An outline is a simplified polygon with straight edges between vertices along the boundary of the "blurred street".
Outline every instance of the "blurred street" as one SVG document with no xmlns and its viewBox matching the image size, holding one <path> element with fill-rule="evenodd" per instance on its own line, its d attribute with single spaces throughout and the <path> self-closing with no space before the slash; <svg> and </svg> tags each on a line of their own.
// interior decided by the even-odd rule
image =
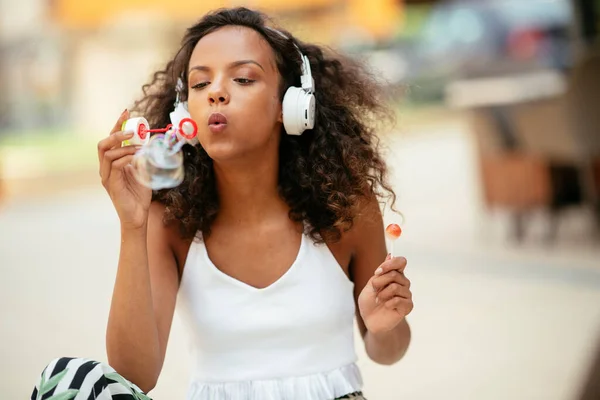
<svg viewBox="0 0 600 400">
<path fill-rule="evenodd" d="M 380 132 L 392 186 L 398 196 L 395 213 L 386 208 L 384 222 L 401 224 L 403 232 L 394 252 L 407 257 L 415 308 L 409 318 L 414 338 L 405 359 L 393 367 L 376 365 L 367 358 L 358 334 L 356 340 L 368 400 L 575 400 L 600 342 L 600 21 L 600 0 L 223 0 L 107 0 L 100 2 L 25 0 L 0 2 L 0 186 L 0 400 L 27 399 L 43 367 L 55 357 L 83 357 L 106 362 L 105 332 L 117 265 L 120 239 L 118 217 L 100 183 L 97 168 L 97 141 L 106 136 L 120 112 L 142 96 L 142 85 L 177 54 L 184 30 L 209 10 L 224 6 L 245 5 L 265 11 L 300 40 L 327 46 L 358 59 L 380 80 L 399 120 L 391 132 Z M 187 391 L 189 363 L 185 332 L 176 312 L 164 368 L 152 398 L 156 400 L 183 400 Z"/>
<path fill-rule="evenodd" d="M 410 318 L 414 339 L 406 358 L 394 367 L 378 366 L 367 360 L 357 339 L 367 398 L 378 400 L 422 399 L 475 400 L 573 400 L 600 333 L 600 253 L 590 238 L 586 215 L 576 210 L 562 220 L 557 241 L 550 248 L 534 230 L 523 244 L 510 244 L 504 215 L 486 213 L 481 199 L 472 137 L 461 118 L 399 118 L 399 131 L 384 138 L 389 149 L 388 158 L 395 171 L 394 186 L 399 192 L 398 208 L 404 215 L 403 236 L 395 249 L 409 259 L 407 274 L 413 283 L 415 309 Z M 0 214 L 0 273 L 0 315 L 4 316 L 0 331 L 0 373 L 3 399 L 22 399 L 28 396 L 39 372 L 50 359 L 60 356 L 81 356 L 105 361 L 104 336 L 119 247 L 118 220 L 100 184 L 86 184 L 49 195 L 14 198 L 3 205 Z M 160 400 L 183 399 L 186 391 L 188 364 L 184 332 L 176 316 L 162 376 L 151 397 Z M 385 213 L 387 222 L 398 221 L 394 214 Z M 98 179 L 94 171 L 90 171 L 89 179 Z M 544 223 L 541 215 L 539 225 L 541 231 Z"/>
</svg>

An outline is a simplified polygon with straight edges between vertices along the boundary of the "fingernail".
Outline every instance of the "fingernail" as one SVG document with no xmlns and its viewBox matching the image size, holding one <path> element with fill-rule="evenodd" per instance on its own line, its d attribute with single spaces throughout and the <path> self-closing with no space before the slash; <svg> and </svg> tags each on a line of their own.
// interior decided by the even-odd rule
<svg viewBox="0 0 600 400">
<path fill-rule="evenodd" d="M 124 133 L 124 137 L 126 138 L 130 138 L 134 136 L 134 132 L 129 131 L 129 132 Z"/>
<path fill-rule="evenodd" d="M 377 296 L 376 298 L 376 304 L 380 303 L 379 302 L 379 300 Z"/>
<path fill-rule="evenodd" d="M 384 270 L 380 267 L 375 271 L 375 275 L 380 275 L 383 271 Z"/>
<path fill-rule="evenodd" d="M 388 253 L 386 257 L 386 261 L 391 259 L 391 253 Z"/>
</svg>

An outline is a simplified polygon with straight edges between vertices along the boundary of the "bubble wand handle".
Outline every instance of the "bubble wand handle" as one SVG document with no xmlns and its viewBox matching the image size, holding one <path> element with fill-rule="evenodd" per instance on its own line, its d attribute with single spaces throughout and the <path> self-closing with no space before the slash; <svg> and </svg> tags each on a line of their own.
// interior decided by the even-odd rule
<svg viewBox="0 0 600 400">
<path fill-rule="evenodd" d="M 171 155 L 176 153 L 181 150 L 183 146 L 186 142 L 185 140 L 180 140 L 169 150 L 169 154 Z"/>
</svg>

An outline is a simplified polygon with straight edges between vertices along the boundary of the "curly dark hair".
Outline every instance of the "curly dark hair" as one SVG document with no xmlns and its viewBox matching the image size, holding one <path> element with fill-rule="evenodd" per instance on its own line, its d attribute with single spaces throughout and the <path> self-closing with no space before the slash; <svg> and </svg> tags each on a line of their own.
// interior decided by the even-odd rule
<svg viewBox="0 0 600 400">
<path fill-rule="evenodd" d="M 338 241 L 343 232 L 351 228 L 362 204 L 375 198 L 382 203 L 391 199 L 392 207 L 397 197 L 387 182 L 387 168 L 382 157 L 376 131 L 382 122 L 393 122 L 393 113 L 387 108 L 382 85 L 358 60 L 338 54 L 331 49 L 301 42 L 283 29 L 273 30 L 271 20 L 263 13 L 241 7 L 229 9 L 220 9 L 206 15 L 197 23 L 188 29 L 182 41 L 180 49 L 164 70 L 154 73 L 151 82 L 143 86 L 143 98 L 136 102 L 132 111 L 146 116 L 152 128 L 167 126 L 176 96 L 176 80 L 181 77 L 187 91 L 187 68 L 193 49 L 202 37 L 222 27 L 232 25 L 250 28 L 259 33 L 272 47 L 281 78 L 280 99 L 290 85 L 299 86 L 302 62 L 294 42 L 309 59 L 316 89 L 316 123 L 314 129 L 306 131 L 300 136 L 286 135 L 283 126 L 280 144 L 279 193 L 289 206 L 289 218 L 294 221 L 307 223 L 307 232 L 315 242 Z M 165 205 L 165 222 L 179 221 L 183 238 L 191 238 L 199 232 L 207 236 L 219 210 L 219 202 L 212 161 L 202 146 L 183 146 L 185 173 L 185 180 L 176 188 L 154 192 L 153 199 Z"/>
</svg>

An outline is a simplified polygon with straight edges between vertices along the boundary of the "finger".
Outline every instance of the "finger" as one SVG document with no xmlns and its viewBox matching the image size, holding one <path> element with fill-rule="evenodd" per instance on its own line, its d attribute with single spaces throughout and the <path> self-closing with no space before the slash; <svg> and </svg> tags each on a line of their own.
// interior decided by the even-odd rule
<svg viewBox="0 0 600 400">
<path fill-rule="evenodd" d="M 108 137 L 104 139 L 98 143 L 98 158 L 101 163 L 104 155 L 104 152 L 112 148 L 114 148 L 124 140 L 131 138 L 133 134 L 126 133 L 127 137 L 119 138 L 118 136 L 114 136 L 122 129 L 123 124 L 129 117 L 129 112 L 126 108 L 121 114 L 112 129 Z"/>
<path fill-rule="evenodd" d="M 406 267 L 407 263 L 406 258 L 402 257 L 395 257 L 391 259 L 382 263 L 380 267 L 375 271 L 375 275 L 381 275 L 393 270 L 396 270 L 402 273 Z"/>
<path fill-rule="evenodd" d="M 131 165 L 134 157 L 134 155 L 127 155 L 113 162 L 113 170 L 124 170 L 127 166 Z"/>
<path fill-rule="evenodd" d="M 374 293 L 376 290 L 374 286 L 373 287 L 373 283 L 375 276 L 372 276 L 368 281 L 365 287 L 370 287 Z"/>
<path fill-rule="evenodd" d="M 383 289 L 388 285 L 395 282 L 403 286 L 410 287 L 410 281 L 401 273 L 396 270 L 394 270 L 382 275 L 375 275 L 372 283 L 374 290 L 378 291 Z"/>
<path fill-rule="evenodd" d="M 408 300 L 404 298 L 396 297 L 390 300 L 385 303 L 385 307 L 391 309 L 396 309 L 404 315 L 408 315 L 412 310 L 414 306 L 412 300 Z"/>
<path fill-rule="evenodd" d="M 126 156 L 133 156 L 137 150 L 137 146 L 125 146 L 125 147 L 109 150 L 105 152 L 102 160 L 100 173 L 102 180 L 103 184 L 106 184 L 110 176 L 112 169 L 115 167 L 114 162 Z"/>
<path fill-rule="evenodd" d="M 122 130 L 122 126 L 125 121 L 129 118 L 129 112 L 126 108 L 121 114 L 118 119 L 110 133 L 112 134 Z"/>
<path fill-rule="evenodd" d="M 102 140 L 98 144 L 98 155 L 100 163 L 102 163 L 105 153 L 110 150 L 120 147 L 124 140 L 130 139 L 134 136 L 134 132 L 130 131 L 123 132 L 119 131 L 114 133 Z"/>
<path fill-rule="evenodd" d="M 412 295 L 409 289 L 396 283 L 392 283 L 380 292 L 377 296 L 377 303 L 385 302 L 395 297 L 399 297 L 407 299 L 411 299 Z"/>
</svg>

